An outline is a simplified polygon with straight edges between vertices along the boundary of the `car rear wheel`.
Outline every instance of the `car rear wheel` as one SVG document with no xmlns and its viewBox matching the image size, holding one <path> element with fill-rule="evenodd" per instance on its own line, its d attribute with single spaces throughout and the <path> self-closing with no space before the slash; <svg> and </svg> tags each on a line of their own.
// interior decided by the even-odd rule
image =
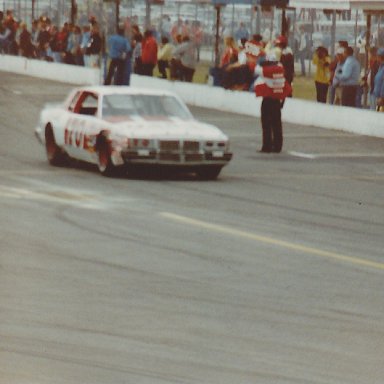
<svg viewBox="0 0 384 384">
<path fill-rule="evenodd" d="M 67 158 L 65 153 L 57 144 L 54 136 L 53 129 L 51 125 L 46 126 L 45 135 L 45 142 L 47 158 L 49 163 L 54 166 L 62 166 L 66 164 Z"/>
<path fill-rule="evenodd" d="M 196 173 L 199 179 L 204 180 L 216 180 L 220 173 L 222 168 L 221 166 L 216 166 L 218 167 L 204 167 L 197 170 Z"/>
</svg>

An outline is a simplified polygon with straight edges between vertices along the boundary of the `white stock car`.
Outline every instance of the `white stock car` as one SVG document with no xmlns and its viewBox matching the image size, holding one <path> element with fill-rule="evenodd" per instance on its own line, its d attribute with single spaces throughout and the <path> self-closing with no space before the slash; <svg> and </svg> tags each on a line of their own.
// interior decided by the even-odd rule
<svg viewBox="0 0 384 384">
<path fill-rule="evenodd" d="M 232 156 L 229 150 L 229 141 L 227 136 L 215 126 L 196 121 L 186 106 L 175 94 L 165 91 L 116 86 L 91 86 L 74 89 L 61 105 L 46 105 L 41 112 L 38 126 L 34 132 L 41 143 L 45 145 L 48 160 L 51 165 L 59 166 L 65 163 L 68 157 L 95 164 L 103 175 L 110 176 L 115 175 L 118 171 L 147 165 L 169 167 L 173 169 L 194 172 L 200 179 L 216 179 L 223 166 L 229 162 Z"/>
</svg>

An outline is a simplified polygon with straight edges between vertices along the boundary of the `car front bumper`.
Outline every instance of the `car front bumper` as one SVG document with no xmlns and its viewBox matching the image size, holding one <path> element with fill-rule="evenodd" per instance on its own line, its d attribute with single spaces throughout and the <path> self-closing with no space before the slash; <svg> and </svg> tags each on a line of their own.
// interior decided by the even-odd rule
<svg viewBox="0 0 384 384">
<path fill-rule="evenodd" d="M 225 166 L 232 158 L 232 153 L 223 151 L 212 151 L 208 152 L 194 153 L 171 151 L 143 150 L 123 150 L 120 154 L 124 164 L 149 164 L 167 165 L 184 167 L 205 166 Z"/>
</svg>

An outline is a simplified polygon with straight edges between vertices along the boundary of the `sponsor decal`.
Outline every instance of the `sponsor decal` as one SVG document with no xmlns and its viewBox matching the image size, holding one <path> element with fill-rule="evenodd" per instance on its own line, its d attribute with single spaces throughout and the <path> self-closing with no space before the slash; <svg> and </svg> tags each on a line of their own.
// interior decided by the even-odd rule
<svg viewBox="0 0 384 384">
<path fill-rule="evenodd" d="M 87 122 L 76 119 L 69 119 L 66 127 L 64 133 L 64 142 L 66 146 L 72 146 L 76 148 L 83 149 L 90 152 L 94 152 L 95 150 L 96 139 L 96 135 L 92 135 L 86 134 L 87 128 Z"/>
</svg>

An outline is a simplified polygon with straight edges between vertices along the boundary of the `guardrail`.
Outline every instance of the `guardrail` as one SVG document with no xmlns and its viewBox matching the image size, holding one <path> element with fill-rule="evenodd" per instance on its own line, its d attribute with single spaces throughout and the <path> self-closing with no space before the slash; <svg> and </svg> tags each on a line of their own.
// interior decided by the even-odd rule
<svg viewBox="0 0 384 384">
<path fill-rule="evenodd" d="M 282 116 L 283 121 L 295 124 L 314 126 L 329 129 L 340 130 L 357 134 L 384 138 L 384 113 L 354 108 L 336 106 L 298 99 L 288 98 L 284 106 Z M 137 87 L 165 89 L 176 92 L 187 104 L 253 116 L 260 117 L 260 109 L 261 99 L 255 97 L 254 93 L 227 90 L 203 84 L 187 83 L 142 76 L 131 75 L 131 85 Z M 95 69 L 28 59 L 16 56 L 0 55 L 0 71 L 16 73 L 36 77 L 77 85 L 97 85 L 102 83 L 102 71 Z"/>
</svg>

